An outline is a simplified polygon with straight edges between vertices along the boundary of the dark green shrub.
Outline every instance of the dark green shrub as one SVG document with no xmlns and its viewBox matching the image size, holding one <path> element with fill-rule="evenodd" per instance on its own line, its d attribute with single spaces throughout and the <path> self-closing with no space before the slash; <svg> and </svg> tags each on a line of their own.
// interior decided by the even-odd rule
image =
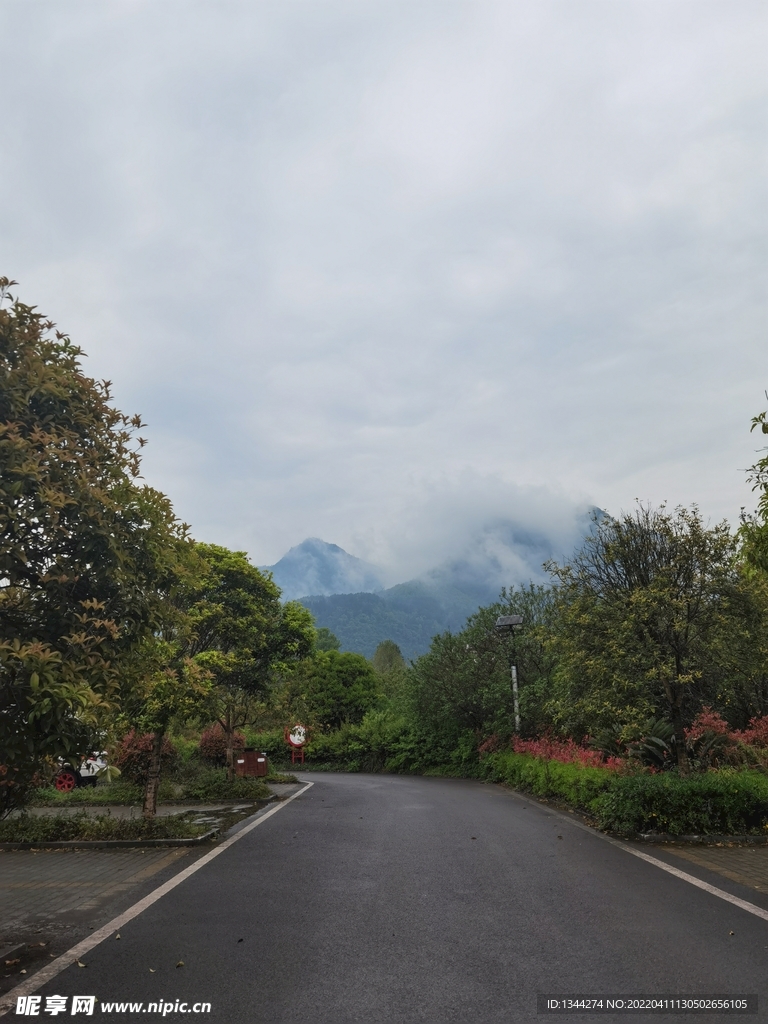
<svg viewBox="0 0 768 1024">
<path fill-rule="evenodd" d="M 524 754 L 518 754 L 511 751 L 500 751 L 486 756 L 481 763 L 481 775 L 490 781 L 502 782 L 539 797 L 553 797 L 561 799 L 578 808 L 593 810 L 598 797 L 609 789 L 617 778 L 616 772 L 608 769 L 550 760 L 545 760 Z"/>
<path fill-rule="evenodd" d="M 764 833 L 768 825 L 768 777 L 758 772 L 719 771 L 683 778 L 674 773 L 615 776 L 609 789 L 593 805 L 601 828 L 625 834 L 655 832 L 677 835 L 696 834 L 724 835 Z"/>
<path fill-rule="evenodd" d="M 207 801 L 250 799 L 267 799 L 270 795 L 269 788 L 258 778 L 237 778 L 228 782 L 226 769 L 202 767 L 193 773 L 189 773 L 182 783 L 184 799 Z"/>
</svg>

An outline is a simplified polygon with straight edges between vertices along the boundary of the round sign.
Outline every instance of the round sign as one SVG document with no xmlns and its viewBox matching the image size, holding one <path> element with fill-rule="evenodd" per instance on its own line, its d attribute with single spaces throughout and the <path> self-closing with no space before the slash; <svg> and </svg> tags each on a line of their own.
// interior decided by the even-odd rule
<svg viewBox="0 0 768 1024">
<path fill-rule="evenodd" d="M 286 727 L 285 734 L 285 739 L 291 746 L 299 748 L 305 745 L 307 741 L 307 729 L 302 723 L 298 723 L 291 728 Z"/>
</svg>

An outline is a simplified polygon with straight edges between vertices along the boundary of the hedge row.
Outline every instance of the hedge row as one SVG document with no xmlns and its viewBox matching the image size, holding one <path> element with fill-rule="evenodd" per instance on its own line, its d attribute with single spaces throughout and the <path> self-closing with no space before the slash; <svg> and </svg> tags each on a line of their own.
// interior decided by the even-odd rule
<svg viewBox="0 0 768 1024">
<path fill-rule="evenodd" d="M 487 756 L 482 763 L 484 776 L 491 781 L 503 782 L 536 796 L 558 798 L 595 816 L 601 829 L 623 834 L 656 832 L 677 835 L 707 835 L 765 834 L 768 829 L 768 776 L 758 772 L 724 770 L 683 778 L 673 773 L 622 775 L 610 770 L 544 760 L 523 754 L 499 752 Z"/>
</svg>

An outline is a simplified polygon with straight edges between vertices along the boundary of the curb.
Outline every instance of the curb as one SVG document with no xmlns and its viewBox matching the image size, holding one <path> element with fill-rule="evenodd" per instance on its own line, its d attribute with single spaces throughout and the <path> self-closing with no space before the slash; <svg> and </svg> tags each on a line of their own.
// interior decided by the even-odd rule
<svg viewBox="0 0 768 1024">
<path fill-rule="evenodd" d="M 649 833 L 617 837 L 650 844 L 659 844 L 680 843 L 706 845 L 739 844 L 764 845 L 768 844 L 768 836 L 762 835 L 682 835 Z"/>
<path fill-rule="evenodd" d="M 175 847 L 194 847 L 214 840 L 219 834 L 219 829 L 214 829 L 202 835 L 192 838 L 176 838 L 145 840 L 101 840 L 89 841 L 85 840 L 0 843 L 0 851 L 26 850 L 37 849 L 92 849 L 156 847 L 166 846 Z"/>
</svg>

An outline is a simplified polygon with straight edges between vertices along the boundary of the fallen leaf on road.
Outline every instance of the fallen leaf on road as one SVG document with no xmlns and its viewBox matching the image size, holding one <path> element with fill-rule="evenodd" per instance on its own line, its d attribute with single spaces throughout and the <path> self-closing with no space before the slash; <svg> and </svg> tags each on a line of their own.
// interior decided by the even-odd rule
<svg viewBox="0 0 768 1024">
<path fill-rule="evenodd" d="M 735 932 L 731 930 L 730 932 L 729 930 L 729 935 L 731 936 L 735 935 Z"/>
<path fill-rule="evenodd" d="M 177 968 L 185 966 L 184 965 L 184 961 L 180 960 L 176 965 Z"/>
<path fill-rule="evenodd" d="M 19 973 L 21 974 L 25 974 L 27 973 L 26 969 L 21 969 Z"/>
<path fill-rule="evenodd" d="M 83 968 L 85 968 L 87 965 L 78 960 L 77 962 L 77 966 Z"/>
<path fill-rule="evenodd" d="M 11 966 L 20 962 L 20 958 L 16 958 L 14 959 L 10 959 L 5 961 L 5 966 Z"/>
<path fill-rule="evenodd" d="M 115 940 L 120 940 L 121 938 L 120 932 L 115 935 Z"/>
<path fill-rule="evenodd" d="M 149 968 L 150 973 L 156 973 L 155 969 Z"/>
</svg>

